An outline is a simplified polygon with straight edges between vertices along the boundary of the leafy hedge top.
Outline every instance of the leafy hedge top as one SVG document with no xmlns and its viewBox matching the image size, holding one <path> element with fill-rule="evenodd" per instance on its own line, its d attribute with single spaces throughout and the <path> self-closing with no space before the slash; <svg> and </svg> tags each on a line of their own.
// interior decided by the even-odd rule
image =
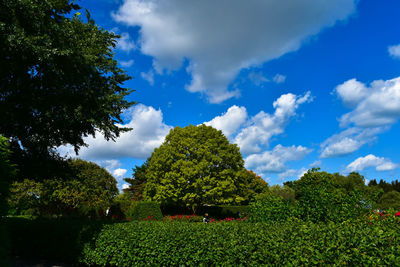
<svg viewBox="0 0 400 267">
<path fill-rule="evenodd" d="M 105 227 L 95 239 L 85 245 L 81 262 L 89 265 L 108 266 L 170 266 L 208 266 L 248 266 L 271 265 L 348 265 L 354 266 L 367 265 L 397 265 L 400 254 L 400 233 L 398 225 L 389 223 L 384 225 L 359 222 L 336 224 L 323 224 L 294 222 L 273 225 L 262 223 L 222 223 L 214 224 L 192 223 L 136 222 L 110 225 Z"/>
</svg>

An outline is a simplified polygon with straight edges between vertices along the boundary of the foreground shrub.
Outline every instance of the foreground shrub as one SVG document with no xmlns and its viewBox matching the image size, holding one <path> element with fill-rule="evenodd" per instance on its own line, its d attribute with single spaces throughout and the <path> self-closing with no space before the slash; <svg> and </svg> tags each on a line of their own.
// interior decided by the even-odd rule
<svg viewBox="0 0 400 267">
<path fill-rule="evenodd" d="M 138 201 L 128 212 L 127 217 L 131 219 L 132 220 L 143 220 L 147 219 L 152 218 L 155 220 L 160 220 L 162 219 L 162 215 L 161 211 L 160 206 L 158 203 L 145 201 Z"/>
<path fill-rule="evenodd" d="M 398 259 L 400 255 L 400 241 L 399 220 L 382 224 L 371 224 L 361 221 L 351 222 L 320 224 L 299 221 L 295 222 L 275 224 L 257 223 L 218 223 L 214 224 L 190 223 L 142 222 L 121 223 L 105 226 L 98 236 L 85 244 L 81 262 L 88 265 L 107 266 L 190 266 L 221 265 L 225 266 L 294 265 L 348 265 L 352 266 L 375 265 L 386 265 L 391 266 L 398 265 Z"/>
</svg>

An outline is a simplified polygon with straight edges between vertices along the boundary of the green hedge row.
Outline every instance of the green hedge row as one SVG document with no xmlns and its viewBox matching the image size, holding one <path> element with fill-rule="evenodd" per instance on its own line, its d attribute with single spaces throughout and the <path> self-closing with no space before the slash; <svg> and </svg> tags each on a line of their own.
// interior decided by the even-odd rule
<svg viewBox="0 0 400 267">
<path fill-rule="evenodd" d="M 152 202 L 143 201 L 139 201 L 127 212 L 126 217 L 132 220 L 149 220 L 147 219 L 156 220 L 162 220 L 163 216 L 161 212 L 160 206 L 158 203 Z"/>
<path fill-rule="evenodd" d="M 81 262 L 88 265 L 109 266 L 166 266 L 170 265 L 181 266 L 215 265 L 232 266 L 277 265 L 348 265 L 352 266 L 375 265 L 395 266 L 399 264 L 398 260 L 400 256 L 400 231 L 398 223 L 378 224 L 371 224 L 364 222 L 318 224 L 297 221 L 272 225 L 264 223 L 223 223 L 207 224 L 151 222 L 142 222 L 122 223 L 105 226 L 98 236 L 84 246 Z"/>
</svg>

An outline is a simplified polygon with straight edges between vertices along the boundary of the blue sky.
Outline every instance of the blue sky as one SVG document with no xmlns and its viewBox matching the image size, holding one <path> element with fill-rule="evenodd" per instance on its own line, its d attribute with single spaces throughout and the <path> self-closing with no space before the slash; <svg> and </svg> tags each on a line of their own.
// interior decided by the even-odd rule
<svg viewBox="0 0 400 267">
<path fill-rule="evenodd" d="M 79 2 L 81 6 L 88 9 L 98 26 L 122 35 L 115 52 L 120 65 L 134 78 L 125 85 L 136 90 L 127 98 L 141 103 L 124 112 L 124 124 L 134 128 L 132 132 L 123 135 L 114 143 L 105 141 L 101 135 L 86 140 L 90 147 L 81 149 L 79 157 L 96 162 L 108 169 L 119 180 L 119 188 L 123 186 L 123 177 L 131 177 L 133 166 L 141 164 L 161 142 L 172 127 L 206 123 L 223 131 L 230 141 L 239 145 L 247 168 L 255 171 L 271 184 L 280 184 L 285 181 L 297 179 L 310 167 L 319 167 L 323 170 L 347 174 L 352 171 L 358 171 L 368 179 L 383 179 L 390 181 L 398 178 L 400 163 L 399 121 L 400 115 L 400 22 L 398 18 L 400 2 L 395 0 L 289 0 L 285 1 L 271 0 L 231 1 L 129 0 L 87 0 Z M 59 151 L 73 155 L 70 147 L 62 147 Z"/>
</svg>

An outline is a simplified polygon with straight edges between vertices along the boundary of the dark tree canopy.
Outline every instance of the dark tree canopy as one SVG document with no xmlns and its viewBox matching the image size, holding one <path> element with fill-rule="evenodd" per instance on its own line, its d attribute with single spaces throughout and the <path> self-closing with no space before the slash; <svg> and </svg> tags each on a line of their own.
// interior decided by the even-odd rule
<svg viewBox="0 0 400 267">
<path fill-rule="evenodd" d="M 171 205 L 184 205 L 193 209 L 202 204 L 242 204 L 248 201 L 249 196 L 262 189 L 266 184 L 259 181 L 256 175 L 244 171 L 244 162 L 237 145 L 229 143 L 228 139 L 220 131 L 206 125 L 195 126 L 191 125 L 183 128 L 176 127 L 167 135 L 164 142 L 160 147 L 155 149 L 148 161 L 145 174 L 146 182 L 144 193 L 144 199 L 156 201 L 162 204 Z"/>
<path fill-rule="evenodd" d="M 16 168 L 10 161 L 11 152 L 9 148 L 9 144 L 7 139 L 0 135 L 0 217 L 6 213 L 7 207 L 6 200 L 9 195 L 9 187 L 15 177 L 16 173 Z"/>
<path fill-rule="evenodd" d="M 123 87 L 123 83 L 131 78 L 117 64 L 113 52 L 118 36 L 97 26 L 88 13 L 84 20 L 77 11 L 81 8 L 70 0 L 0 0 L 0 133 L 12 141 L 20 143 L 25 150 L 47 153 L 48 149 L 67 144 L 73 145 L 76 151 L 84 145 L 83 136 L 93 135 L 99 130 L 107 140 L 117 137 L 121 132 L 129 130 L 114 125 L 121 122 L 120 113 L 134 103 L 123 99 L 132 91 Z"/>
<path fill-rule="evenodd" d="M 68 173 L 62 178 L 56 176 L 46 180 L 38 181 L 27 179 L 18 182 L 14 182 L 11 188 L 10 204 L 13 211 L 18 214 L 23 213 L 27 211 L 41 215 L 85 216 L 92 212 L 101 208 L 105 210 L 110 207 L 114 198 L 118 194 L 117 183 L 114 177 L 103 168 L 94 163 L 76 159 L 78 160 L 69 160 L 66 162 L 68 166 Z"/>
</svg>

